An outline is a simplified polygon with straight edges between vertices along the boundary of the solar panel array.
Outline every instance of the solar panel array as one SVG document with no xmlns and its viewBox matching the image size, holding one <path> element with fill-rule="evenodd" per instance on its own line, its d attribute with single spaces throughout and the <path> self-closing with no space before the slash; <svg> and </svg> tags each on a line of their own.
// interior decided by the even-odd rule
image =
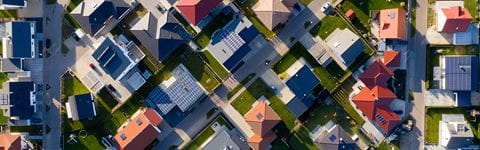
<svg viewBox="0 0 480 150">
<path fill-rule="evenodd" d="M 477 83 L 478 73 L 478 57 L 474 56 L 446 56 L 445 59 L 445 82 L 447 90 L 464 91 L 476 90 L 478 84 L 471 84 L 473 83 Z"/>
<path fill-rule="evenodd" d="M 377 120 L 378 120 L 383 124 L 387 123 L 386 122 L 386 121 L 383 117 L 382 115 L 378 114 L 375 115 L 375 116 Z"/>
<path fill-rule="evenodd" d="M 132 60 L 125 54 L 125 50 L 117 45 L 115 43 L 112 39 L 108 38 L 106 38 L 102 43 L 95 51 L 92 55 L 97 61 L 101 67 L 106 72 L 116 80 L 117 80 L 117 78 L 121 76 L 123 72 L 127 71 L 127 70 L 132 63 L 133 65 L 133 60 Z"/>
<path fill-rule="evenodd" d="M 165 88 L 160 86 L 156 88 L 149 94 L 148 99 L 152 101 L 160 109 L 163 114 L 166 114 L 172 109 L 176 106 L 183 111 L 187 111 L 190 107 L 193 104 L 200 98 L 205 95 L 205 91 L 200 86 L 197 82 L 195 78 L 189 73 L 183 65 L 181 65 L 175 69 L 172 74 L 175 80 L 170 86 Z"/>
<path fill-rule="evenodd" d="M 10 95 L 9 94 L 10 101 L 10 105 L 12 105 L 11 110 L 10 112 L 11 116 L 16 116 L 20 118 L 21 119 L 32 119 L 35 108 L 31 104 L 30 96 L 30 92 L 34 90 L 34 83 L 32 82 L 11 82 L 9 83 Z"/>
<path fill-rule="evenodd" d="M 223 41 L 228 49 L 229 51 L 233 51 L 234 52 L 240 48 L 245 42 L 240 36 L 233 31 L 221 30 L 224 32 L 219 33 L 221 38 L 223 39 Z"/>
</svg>

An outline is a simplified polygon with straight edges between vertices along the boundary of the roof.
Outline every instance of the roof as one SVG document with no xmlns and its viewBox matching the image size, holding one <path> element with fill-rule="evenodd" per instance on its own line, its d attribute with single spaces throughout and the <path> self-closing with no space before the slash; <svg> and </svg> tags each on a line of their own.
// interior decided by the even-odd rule
<svg viewBox="0 0 480 150">
<path fill-rule="evenodd" d="M 197 81 L 185 67 L 181 64 L 172 71 L 172 76 L 168 79 L 164 81 L 157 87 L 149 93 L 147 99 L 157 106 L 163 116 L 166 114 L 176 106 L 179 106 L 180 110 L 184 112 L 188 110 L 195 102 L 206 95 L 205 90 L 201 87 Z"/>
<path fill-rule="evenodd" d="M 479 29 L 476 24 L 472 24 L 474 23 L 470 24 L 466 32 L 457 32 L 453 34 L 453 45 L 466 45 L 479 44 L 479 39 L 480 41 L 479 34 Z"/>
<path fill-rule="evenodd" d="M 465 119 L 463 114 L 442 114 L 442 119 L 440 122 L 440 128 L 439 126 L 440 133 L 450 133 L 448 134 L 440 134 L 440 145 L 451 149 L 455 149 L 470 146 L 473 142 L 474 134 L 472 129 Z"/>
<path fill-rule="evenodd" d="M 131 5 L 123 0 L 87 0 L 80 3 L 76 8 L 72 10 L 71 14 L 79 23 L 86 32 L 92 35 L 96 35 L 106 24 L 111 23 L 107 21 L 110 19 L 118 20 L 125 15 L 127 11 L 131 8 Z"/>
<path fill-rule="evenodd" d="M 388 89 L 382 86 L 376 86 L 372 89 L 370 89 L 366 87 L 362 88 L 362 90 L 352 98 L 352 100 L 363 113 L 369 118 L 373 118 L 373 117 L 376 113 L 376 107 L 381 106 L 388 106 L 396 97 L 393 92 L 392 92 Z"/>
<path fill-rule="evenodd" d="M 297 0 L 281 0 L 284 5 L 289 8 L 295 7 L 293 6 L 299 1 Z"/>
<path fill-rule="evenodd" d="M 383 61 L 386 66 L 389 67 L 399 67 L 401 64 L 401 53 L 398 51 L 385 51 L 384 53 L 384 57 Z"/>
<path fill-rule="evenodd" d="M 215 8 L 223 1 L 221 0 L 180 0 L 180 1 L 176 3 L 176 6 L 181 12 L 192 24 L 196 25 L 204 18 Z"/>
<path fill-rule="evenodd" d="M 240 18 L 234 18 L 226 25 L 222 28 L 217 30 L 213 33 L 211 43 L 213 47 L 210 51 L 228 70 L 233 70 L 238 63 L 252 50 L 249 45 L 259 34 L 259 32 L 251 23 L 245 16 Z"/>
<path fill-rule="evenodd" d="M 287 21 L 289 17 L 291 12 L 290 11 L 281 1 L 282 0 L 260 0 L 253 6 L 253 10 L 260 21 L 270 30 L 271 30 L 278 25 L 283 23 Z"/>
<path fill-rule="evenodd" d="M 385 106 L 378 106 L 380 107 L 376 107 L 376 111 L 375 118 L 370 118 L 370 119 L 375 121 L 375 123 L 381 127 L 385 133 L 388 133 L 392 131 L 396 125 L 400 124 L 401 121 L 397 114 L 390 109 L 389 107 Z"/>
<path fill-rule="evenodd" d="M 466 55 L 464 56 L 443 56 L 445 63 L 444 69 L 445 71 L 444 79 L 445 81 L 445 89 L 455 91 L 470 91 L 478 89 L 478 84 L 471 84 L 474 83 L 478 83 L 478 78 L 479 60 L 477 56 L 471 55 Z"/>
<path fill-rule="evenodd" d="M 398 8 L 395 8 L 391 9 L 385 9 L 380 11 L 380 38 L 385 39 L 398 39 L 405 40 L 406 38 L 406 13 L 407 12 L 402 9 Z"/>
<path fill-rule="evenodd" d="M 35 23 L 27 21 L 12 21 L 14 22 L 10 22 L 6 23 L 6 27 L 7 35 L 10 41 L 8 46 L 12 46 L 11 47 L 7 47 L 7 51 L 6 58 L 34 58 L 35 46 L 34 36 L 35 32 Z"/>
<path fill-rule="evenodd" d="M 1 59 L 1 72 L 14 72 L 23 71 L 23 60 L 18 58 L 14 58 L 12 59 Z"/>
<path fill-rule="evenodd" d="M 286 83 L 290 90 L 294 93 L 297 98 L 302 99 L 311 95 L 312 91 L 320 82 L 320 80 L 315 76 L 310 68 L 306 65 L 303 66 L 303 67 L 298 70 L 295 74 L 290 77 Z"/>
<path fill-rule="evenodd" d="M 335 127 L 318 137 L 314 140 L 315 144 L 321 149 L 330 150 L 352 150 L 357 148 L 356 144 L 355 143 L 350 136 L 343 128 L 338 125 L 335 125 Z"/>
<path fill-rule="evenodd" d="M 87 94 L 83 94 L 71 96 L 68 99 L 69 106 L 67 106 L 67 108 L 69 107 L 71 112 L 70 111 L 73 120 L 80 120 L 92 118 L 95 116 L 96 116 L 95 103 L 92 95 L 90 94 L 92 93 L 85 93 Z"/>
<path fill-rule="evenodd" d="M 247 145 L 242 141 L 238 135 L 227 130 L 228 129 L 224 127 L 220 130 L 215 132 L 215 135 L 209 140 L 207 142 L 201 149 L 204 150 L 216 150 L 220 149 L 237 150 L 244 150 L 248 149 Z"/>
<path fill-rule="evenodd" d="M 251 127 L 255 134 L 262 136 L 266 135 L 275 125 L 281 121 L 280 117 L 277 114 L 266 102 L 266 100 L 259 100 L 258 102 L 257 100 L 257 105 L 255 106 L 248 112 L 244 115 L 245 120 Z"/>
<path fill-rule="evenodd" d="M 472 17 L 468 10 L 460 6 L 453 6 L 445 8 L 441 8 L 442 13 L 444 14 L 446 19 L 444 22 L 439 22 L 444 25 L 442 31 L 448 33 L 463 32 L 467 31 L 467 29 L 469 25 L 472 20 Z"/>
<path fill-rule="evenodd" d="M 364 51 L 365 47 L 359 36 L 354 33 L 349 29 L 347 28 L 342 30 L 338 28 L 334 30 L 334 32 L 327 37 L 326 42 L 336 55 L 342 59 L 346 66 L 348 66 L 353 63 L 356 59 L 356 57 Z"/>
<path fill-rule="evenodd" d="M 35 96 L 33 92 L 35 92 L 35 84 L 32 82 L 9 82 L 9 98 L 11 107 L 10 110 L 10 116 L 14 117 L 18 117 L 22 120 L 26 119 L 30 119 L 34 116 L 33 115 L 36 110 L 35 108 L 35 104 L 33 104 L 32 99 L 34 100 Z"/>
<path fill-rule="evenodd" d="M 369 66 L 367 70 L 360 75 L 360 79 L 367 87 L 372 88 L 377 85 L 381 85 L 384 86 L 386 82 L 387 81 L 393 76 L 393 72 L 384 65 L 381 61 L 377 60 L 374 63 Z"/>
<path fill-rule="evenodd" d="M 161 116 L 152 109 L 148 108 L 145 111 L 138 114 L 124 127 L 120 129 L 114 137 L 115 141 L 115 146 L 121 150 L 134 149 L 144 149 L 160 135 L 161 131 L 157 127 L 162 121 Z"/>
<path fill-rule="evenodd" d="M 356 16 L 355 12 L 351 9 L 349 9 L 345 14 L 346 17 L 351 21 L 353 21 Z"/>
<path fill-rule="evenodd" d="M 0 135 L 0 149 L 5 150 L 20 150 L 21 148 L 21 136 L 19 135 L 14 135 L 3 133 L 1 134 Z"/>
<path fill-rule="evenodd" d="M 271 143 L 278 137 L 271 131 L 270 131 L 263 136 L 261 136 L 257 134 L 254 135 L 248 139 L 248 142 L 250 146 L 253 150 L 266 150 L 270 144 Z"/>
<path fill-rule="evenodd" d="M 6 5 L 22 6 L 26 6 L 27 2 L 24 0 L 2 0 L 1 4 Z"/>
<path fill-rule="evenodd" d="M 121 47 L 112 40 L 114 39 L 109 38 L 105 38 L 101 44 L 100 44 L 92 55 L 92 57 L 96 60 L 104 71 L 110 75 L 113 79 L 118 80 L 122 78 L 129 71 L 136 65 L 133 60 L 129 57 L 127 53 L 128 53 L 127 50 Z"/>
<path fill-rule="evenodd" d="M 153 15 L 154 14 L 149 12 L 143 17 L 134 25 L 132 26 L 130 30 L 145 47 L 152 53 L 154 57 L 160 60 L 163 60 L 179 46 L 187 40 L 191 38 L 185 29 L 181 26 L 177 20 L 171 13 L 167 13 L 158 18 Z"/>
</svg>

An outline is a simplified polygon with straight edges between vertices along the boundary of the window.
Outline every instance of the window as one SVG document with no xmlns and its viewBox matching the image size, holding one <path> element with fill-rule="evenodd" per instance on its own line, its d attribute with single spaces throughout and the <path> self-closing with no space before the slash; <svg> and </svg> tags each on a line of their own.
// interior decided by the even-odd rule
<svg viewBox="0 0 480 150">
<path fill-rule="evenodd" d="M 120 137 L 122 140 L 126 140 L 127 137 L 126 136 L 123 132 L 120 136 Z"/>
<path fill-rule="evenodd" d="M 136 122 L 136 124 L 139 126 L 143 124 L 141 123 L 143 123 L 141 119 L 137 119 Z"/>
</svg>

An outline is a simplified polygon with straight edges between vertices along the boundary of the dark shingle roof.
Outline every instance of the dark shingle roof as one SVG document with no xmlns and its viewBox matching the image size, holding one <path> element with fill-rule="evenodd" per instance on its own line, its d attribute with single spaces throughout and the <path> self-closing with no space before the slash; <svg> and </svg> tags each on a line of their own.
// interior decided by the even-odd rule
<svg viewBox="0 0 480 150">
<path fill-rule="evenodd" d="M 21 6 L 25 6 L 26 1 L 24 0 L 2 0 L 2 3 L 5 4 L 12 5 Z"/>
<path fill-rule="evenodd" d="M 30 22 L 26 22 L 16 21 L 17 22 L 12 22 L 12 56 L 16 58 L 31 58 L 32 56 L 32 51 L 31 42 L 33 42 L 33 38 L 31 34 L 31 27 L 30 29 L 31 24 Z"/>
<path fill-rule="evenodd" d="M 355 143 L 344 129 L 336 125 L 330 132 L 326 133 L 319 137 L 315 140 L 316 145 L 321 149 L 330 150 L 353 150 L 358 149 L 358 148 Z"/>
<path fill-rule="evenodd" d="M 33 115 L 35 108 L 36 107 L 31 105 L 31 97 L 30 92 L 35 90 L 34 89 L 34 83 L 32 82 L 10 82 L 9 85 L 9 90 L 10 94 L 9 95 L 10 105 L 12 105 L 10 112 L 10 115 L 13 116 L 19 117 L 21 119 L 30 119 L 34 116 Z"/>
<path fill-rule="evenodd" d="M 91 94 L 89 93 L 85 94 L 84 94 L 72 96 L 69 99 L 69 103 L 73 103 L 76 104 L 71 106 L 76 108 L 72 109 L 77 111 L 72 113 L 78 113 L 78 118 L 77 120 L 92 118 L 96 115 L 95 110 L 94 101 Z"/>
</svg>

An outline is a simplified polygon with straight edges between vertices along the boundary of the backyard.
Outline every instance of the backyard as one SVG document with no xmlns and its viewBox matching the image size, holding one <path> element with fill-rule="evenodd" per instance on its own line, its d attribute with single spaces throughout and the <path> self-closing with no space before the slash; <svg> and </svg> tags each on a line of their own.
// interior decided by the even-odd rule
<svg viewBox="0 0 480 150">
<path fill-rule="evenodd" d="M 439 140 L 439 122 L 442 118 L 442 114 L 465 114 L 465 109 L 463 108 L 427 108 L 426 111 L 427 112 L 425 118 L 426 119 L 425 126 L 425 144 L 438 144 Z M 476 130 L 472 130 L 475 131 L 476 133 Z"/>
<path fill-rule="evenodd" d="M 313 69 L 314 74 L 320 79 L 321 85 L 329 90 L 333 90 L 337 85 L 338 87 L 337 80 L 333 79 L 329 72 L 320 65 L 310 54 L 301 43 L 296 43 L 296 44 L 292 46 L 288 52 L 273 66 L 273 70 L 278 74 L 280 74 L 284 72 L 300 58 L 304 58 Z"/>
<path fill-rule="evenodd" d="M 206 61 L 209 65 L 222 79 L 226 79 L 229 74 L 229 72 L 224 68 L 222 64 L 218 62 L 216 58 L 207 50 L 203 50 L 205 51 L 201 52 L 201 55 L 204 61 Z"/>
<path fill-rule="evenodd" d="M 69 76 L 64 80 L 63 81 L 62 91 L 64 96 L 64 98 L 68 98 L 70 96 L 78 95 L 82 94 L 89 93 L 89 90 L 81 83 L 79 79 L 73 76 Z"/>
<path fill-rule="evenodd" d="M 17 18 L 17 10 L 0 10 L 0 18 Z"/>
<path fill-rule="evenodd" d="M 219 29 L 222 28 L 232 20 L 234 15 L 233 13 L 226 14 L 220 13 L 205 27 L 202 30 L 194 39 L 194 40 L 198 45 L 202 49 L 206 47 L 210 42 L 212 34 Z"/>
<path fill-rule="evenodd" d="M 206 64 L 193 52 L 189 50 L 187 50 L 180 58 L 185 66 L 190 72 L 200 83 L 207 91 L 211 92 L 215 90 L 220 84 L 219 80 L 218 80 L 213 72 L 209 69 L 207 64 Z"/>
<path fill-rule="evenodd" d="M 343 19 L 338 16 L 326 16 L 316 25 L 310 30 L 310 33 L 315 36 L 319 36 L 322 39 L 326 39 L 335 29 L 340 28 L 338 29 L 343 29 L 347 28 L 347 25 Z"/>
<path fill-rule="evenodd" d="M 252 9 L 255 4 L 258 0 L 245 0 L 243 1 L 235 1 L 240 7 L 240 8 L 245 16 L 250 20 L 255 27 L 266 39 L 270 39 L 274 37 L 275 33 L 275 32 L 269 30 L 256 16 Z"/>
</svg>

